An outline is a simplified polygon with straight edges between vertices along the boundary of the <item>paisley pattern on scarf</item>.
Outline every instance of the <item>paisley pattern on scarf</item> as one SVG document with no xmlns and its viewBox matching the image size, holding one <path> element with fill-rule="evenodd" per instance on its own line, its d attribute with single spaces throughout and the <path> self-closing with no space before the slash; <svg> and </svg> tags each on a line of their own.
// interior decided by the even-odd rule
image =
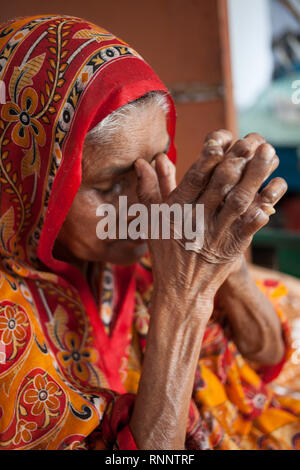
<svg viewBox="0 0 300 470">
<path fill-rule="evenodd" d="M 288 293 L 283 283 L 269 279 L 264 281 L 257 281 L 257 286 L 262 290 L 272 303 L 281 321 L 283 338 L 286 346 L 285 360 L 276 366 L 261 367 L 244 359 L 233 342 L 228 325 L 224 322 L 220 323 L 212 318 L 223 318 L 217 306 L 205 332 L 195 378 L 187 431 L 186 449 L 214 449 L 227 450 L 242 449 L 246 450 L 271 449 L 299 449 L 300 413 L 300 400 L 290 397 L 276 395 L 269 383 L 277 377 L 284 363 L 292 353 L 289 327 L 284 315 L 281 305 Z M 124 384 L 127 391 L 133 393 L 137 392 L 142 366 L 142 360 L 149 321 L 148 307 L 152 288 L 152 283 L 149 278 L 147 283 L 144 270 L 145 264 L 141 263 L 138 272 L 138 291 L 136 295 L 136 306 L 132 330 L 132 338 L 126 363 L 127 372 L 124 376 Z"/>
<path fill-rule="evenodd" d="M 128 426 L 141 371 L 149 321 L 149 305 L 153 286 L 149 258 L 129 268 L 106 266 L 101 284 L 96 279 L 94 285 L 99 291 L 97 306 L 87 281 L 75 267 L 53 258 L 52 249 L 57 235 L 80 185 L 81 173 L 81 150 L 86 133 L 111 112 L 153 90 L 165 91 L 170 101 L 168 128 L 171 141 L 169 159 L 175 160 L 174 136 L 175 116 L 174 105 L 165 87 L 144 60 L 123 41 L 100 27 L 79 18 L 56 15 L 16 19 L 0 26 L 0 79 L 4 81 L 6 90 L 6 103 L 0 105 L 0 187 L 1 191 L 0 232 L 0 449 L 136 449 Z M 212 321 L 207 328 L 196 374 L 186 441 L 187 448 L 299 448 L 299 403 L 295 400 L 275 396 L 266 384 L 280 372 L 281 366 L 260 370 L 244 361 L 226 331 L 226 327 Z M 271 288 L 261 284 L 280 316 L 279 298 L 287 295 L 282 284 Z M 282 322 L 288 351 L 288 335 L 283 317 Z"/>
<path fill-rule="evenodd" d="M 114 413 L 120 396 L 126 411 L 133 400 L 123 387 L 118 368 L 130 336 L 119 339 L 118 330 L 129 331 L 134 304 L 134 274 L 132 269 L 125 271 L 122 278 L 130 288 L 122 307 L 122 311 L 112 338 L 107 335 L 105 319 L 109 320 L 111 301 L 103 291 L 104 308 L 100 316 L 86 281 L 74 267 L 52 258 L 52 248 L 56 237 L 80 184 L 82 144 L 87 131 L 115 109 L 153 90 L 167 91 L 156 75 L 137 53 L 124 42 L 102 28 L 79 18 L 57 15 L 12 20 L 0 27 L 0 78 L 5 84 L 6 102 L 0 105 L 0 176 L 1 198 L 0 227 L 0 359 L 0 448 L 10 449 L 75 448 L 98 426 L 106 414 L 107 446 L 114 446 L 119 429 Z M 172 139 L 174 119 L 170 116 L 169 131 Z"/>
</svg>

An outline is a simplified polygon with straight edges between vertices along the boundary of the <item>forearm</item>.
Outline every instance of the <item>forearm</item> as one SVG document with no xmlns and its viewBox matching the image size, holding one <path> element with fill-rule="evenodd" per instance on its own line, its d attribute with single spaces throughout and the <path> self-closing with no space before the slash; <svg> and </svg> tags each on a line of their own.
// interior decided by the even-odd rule
<svg viewBox="0 0 300 470">
<path fill-rule="evenodd" d="M 273 205 L 278 201 L 286 189 L 286 184 L 278 178 L 258 194 L 260 186 L 279 162 L 275 150 L 256 134 L 249 134 L 246 139 L 231 146 L 231 138 L 225 130 L 208 134 L 200 157 L 191 167 L 177 187 L 173 180 L 164 155 L 157 155 L 155 169 L 141 157 L 134 162 L 137 175 L 137 193 L 140 201 L 150 209 L 151 204 L 165 203 L 170 210 L 176 204 L 183 210 L 186 203 L 193 203 L 193 210 L 188 213 L 195 227 L 197 218 L 196 204 L 201 204 L 206 208 L 202 219 L 204 231 L 203 243 L 193 243 L 188 250 L 186 246 L 187 237 L 180 241 L 175 237 L 174 222 L 170 239 L 148 239 L 155 287 L 164 293 L 154 300 L 141 379 L 130 425 L 133 436 L 140 449 L 183 449 L 195 371 L 205 328 L 212 311 L 212 304 L 216 292 L 232 271 L 234 264 L 248 247 L 254 234 L 269 221 L 264 208 L 266 204 Z M 200 301 L 208 298 L 208 304 L 201 310 Z M 173 297 L 169 292 L 173 285 L 175 293 Z"/>
<path fill-rule="evenodd" d="M 218 292 L 218 296 L 221 307 L 224 311 L 230 323 L 235 342 L 240 351 L 247 359 L 264 364 L 276 364 L 283 358 L 284 350 L 280 321 L 272 304 L 266 296 L 256 285 L 249 272 L 242 271 L 236 275 L 231 275 Z"/>
<path fill-rule="evenodd" d="M 203 336 L 209 316 L 212 310 L 212 304 L 199 307 L 193 305 L 185 306 L 179 298 L 175 305 L 162 299 L 157 299 L 153 305 L 145 355 L 140 383 L 135 405 L 130 425 L 131 430 L 139 449 L 184 449 L 185 436 L 196 367 L 199 356 Z M 197 308 L 197 318 L 188 314 Z"/>
</svg>

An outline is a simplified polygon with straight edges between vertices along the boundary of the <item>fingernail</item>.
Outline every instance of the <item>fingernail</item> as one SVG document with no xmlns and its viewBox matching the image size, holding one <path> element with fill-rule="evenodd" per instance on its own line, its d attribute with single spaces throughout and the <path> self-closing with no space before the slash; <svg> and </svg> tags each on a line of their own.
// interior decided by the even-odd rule
<svg viewBox="0 0 300 470">
<path fill-rule="evenodd" d="M 273 206 L 269 203 L 264 203 L 261 205 L 261 209 L 268 215 L 271 215 L 275 213 L 276 211 Z"/>
<path fill-rule="evenodd" d="M 218 140 L 217 142 L 215 139 L 209 139 L 209 140 L 205 142 L 205 145 L 209 147 L 215 146 L 219 146 Z"/>
</svg>

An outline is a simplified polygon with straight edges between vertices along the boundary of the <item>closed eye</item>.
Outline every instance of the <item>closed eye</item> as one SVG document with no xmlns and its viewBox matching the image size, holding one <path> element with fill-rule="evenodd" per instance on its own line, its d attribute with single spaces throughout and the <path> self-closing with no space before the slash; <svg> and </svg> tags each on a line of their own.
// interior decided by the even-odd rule
<svg viewBox="0 0 300 470">
<path fill-rule="evenodd" d="M 121 184 L 119 183 L 115 183 L 114 185 L 109 188 L 105 189 L 96 188 L 96 189 L 99 193 L 103 195 L 107 195 L 111 193 L 117 193 L 121 191 Z M 114 171 L 110 170 L 111 173 L 115 173 L 115 177 L 118 176 L 123 176 L 123 177 L 127 174 L 132 171 L 134 171 L 134 164 L 131 165 L 131 166 L 121 170 L 118 168 Z M 170 146 L 170 137 L 166 146 L 162 153 L 166 154 L 169 150 Z M 159 154 L 155 154 L 149 163 L 152 164 L 155 160 L 158 155 Z"/>
<path fill-rule="evenodd" d="M 98 192 L 102 195 L 106 195 L 112 193 L 120 193 L 121 191 L 121 184 L 119 183 L 115 183 L 114 185 L 107 189 L 97 189 Z"/>
</svg>

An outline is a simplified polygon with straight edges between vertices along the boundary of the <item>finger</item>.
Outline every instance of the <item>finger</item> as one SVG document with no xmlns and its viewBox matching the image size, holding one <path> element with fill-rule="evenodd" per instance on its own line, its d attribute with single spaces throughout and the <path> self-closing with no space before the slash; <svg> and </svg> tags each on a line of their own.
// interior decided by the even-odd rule
<svg viewBox="0 0 300 470">
<path fill-rule="evenodd" d="M 224 156 L 227 149 L 231 146 L 233 137 L 231 132 L 227 130 L 222 129 L 220 130 L 214 131 L 208 134 L 205 139 L 204 142 L 201 155 L 199 160 L 205 161 L 206 159 L 210 159 L 219 152 L 220 158 L 220 162 Z"/>
<path fill-rule="evenodd" d="M 248 159 L 253 156 L 258 147 L 265 142 L 264 138 L 258 134 L 252 133 L 253 134 L 248 134 L 245 138 L 237 140 L 232 147 L 228 150 L 226 154 L 226 158 L 237 157 L 241 156 Z"/>
<path fill-rule="evenodd" d="M 258 194 L 248 210 L 241 216 L 240 221 L 236 223 L 240 226 L 239 233 L 241 237 L 247 237 L 252 236 L 261 228 L 268 223 L 270 215 L 275 213 L 274 205 L 280 200 L 287 190 L 287 184 L 283 178 L 274 178 L 262 191 L 260 194 Z"/>
<path fill-rule="evenodd" d="M 230 191 L 240 180 L 246 161 L 245 159 L 250 159 L 255 152 L 258 146 L 265 142 L 265 140 L 260 134 L 252 133 L 247 135 L 245 139 L 240 139 L 233 144 L 227 152 L 225 156 L 221 161 L 218 166 L 216 166 L 203 196 L 205 201 L 200 201 L 205 204 L 208 211 L 215 211 Z M 207 141 L 211 146 L 215 142 L 210 138 L 216 135 L 212 133 Z M 223 146 L 226 135 L 220 134 L 219 139 L 220 143 L 223 136 Z M 244 158 L 241 162 L 237 160 L 242 157 Z M 226 142 L 228 147 L 229 138 Z"/>
<path fill-rule="evenodd" d="M 250 146 L 252 146 L 255 151 L 261 144 L 266 143 L 266 139 L 261 135 L 258 133 L 252 132 L 254 133 L 249 133 L 245 136 L 243 140 L 246 140 Z"/>
<path fill-rule="evenodd" d="M 197 159 L 187 172 L 180 183 L 175 189 L 170 196 L 172 203 L 191 203 L 196 200 L 204 189 L 210 177 L 211 173 L 217 164 L 223 159 L 224 155 L 223 148 L 219 145 L 215 145 L 215 142 L 211 142 L 206 144 L 204 151 L 209 158 L 205 158 L 201 157 Z"/>
<path fill-rule="evenodd" d="M 227 225 L 225 226 L 231 225 L 236 218 L 245 213 L 252 203 L 258 190 L 262 184 L 269 176 L 279 164 L 279 160 L 275 153 L 274 148 L 269 144 L 264 143 L 260 145 L 256 151 L 254 156 L 247 164 L 240 182 L 230 191 L 225 200 L 218 217 L 220 226 Z"/>
<path fill-rule="evenodd" d="M 259 195 L 259 202 L 260 206 L 266 213 L 270 215 L 275 212 L 274 207 L 277 203 L 283 196 L 286 192 L 288 188 L 286 181 L 282 178 L 278 177 L 271 180 L 265 188 L 261 192 Z"/>
<path fill-rule="evenodd" d="M 150 204 L 155 203 L 161 203 L 161 196 L 157 174 L 155 170 L 146 160 L 142 159 L 137 159 L 134 164 L 137 177 L 137 185 L 136 190 L 139 201 L 149 207 Z"/>
<path fill-rule="evenodd" d="M 233 138 L 233 136 L 231 132 L 225 129 L 221 129 L 212 132 L 207 135 L 205 139 L 203 147 L 206 148 L 206 146 L 220 146 L 225 153 L 230 146 L 231 146 Z"/>
<path fill-rule="evenodd" d="M 162 154 L 157 157 L 155 161 L 156 165 L 155 168 L 157 173 L 162 200 L 166 200 L 169 195 L 176 187 L 176 169 L 174 164 L 169 159 L 166 154 Z"/>
<path fill-rule="evenodd" d="M 233 231 L 237 230 L 238 236 L 240 240 L 244 240 L 248 239 L 249 243 L 255 233 L 268 223 L 270 215 L 265 212 L 258 204 L 253 203 L 241 218 L 233 224 Z"/>
<path fill-rule="evenodd" d="M 234 144 L 230 150 L 215 169 L 205 190 L 198 202 L 205 204 L 206 210 L 213 211 L 218 207 L 233 187 L 237 184 L 240 179 L 248 157 L 249 157 L 253 150 L 251 144 L 244 139 L 240 139 Z"/>
<path fill-rule="evenodd" d="M 264 142 L 264 138 L 258 134 L 250 134 L 247 138 L 236 141 L 220 164 L 216 167 L 204 193 L 200 201 L 198 202 L 204 203 L 207 211 L 215 211 L 220 206 L 227 195 L 240 180 L 245 166 L 249 158 L 253 156 L 253 152 L 257 149 L 257 145 Z"/>
<path fill-rule="evenodd" d="M 215 169 L 211 178 L 205 190 L 199 198 L 197 202 L 204 205 L 207 214 L 215 211 L 226 197 L 226 196 L 240 179 L 247 160 L 243 158 L 229 158 L 222 161 Z"/>
</svg>

